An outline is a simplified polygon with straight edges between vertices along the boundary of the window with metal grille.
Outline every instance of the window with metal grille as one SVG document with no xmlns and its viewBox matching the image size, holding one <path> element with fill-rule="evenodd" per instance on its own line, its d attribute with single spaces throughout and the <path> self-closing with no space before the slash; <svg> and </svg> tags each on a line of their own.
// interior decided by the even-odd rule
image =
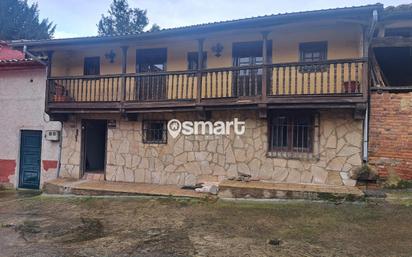
<svg viewBox="0 0 412 257">
<path fill-rule="evenodd" d="M 166 121 L 159 121 L 145 120 L 147 121 L 143 121 L 143 143 L 148 144 L 166 144 L 167 142 L 167 128 Z"/>
<path fill-rule="evenodd" d="M 300 114 L 288 113 L 286 114 L 281 114 L 271 115 L 269 121 L 269 155 L 276 157 L 300 157 L 312 155 L 313 151 L 315 125 L 315 118 L 314 114 Z"/>
</svg>

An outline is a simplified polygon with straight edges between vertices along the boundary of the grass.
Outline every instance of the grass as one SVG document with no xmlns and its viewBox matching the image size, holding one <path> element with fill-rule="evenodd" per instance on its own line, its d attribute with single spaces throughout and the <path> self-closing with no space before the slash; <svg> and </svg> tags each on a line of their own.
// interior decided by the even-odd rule
<svg viewBox="0 0 412 257">
<path fill-rule="evenodd" d="M 393 190 L 389 190 L 387 193 L 387 201 L 392 204 L 401 205 L 409 207 L 412 207 L 412 191 L 405 191 Z"/>
</svg>

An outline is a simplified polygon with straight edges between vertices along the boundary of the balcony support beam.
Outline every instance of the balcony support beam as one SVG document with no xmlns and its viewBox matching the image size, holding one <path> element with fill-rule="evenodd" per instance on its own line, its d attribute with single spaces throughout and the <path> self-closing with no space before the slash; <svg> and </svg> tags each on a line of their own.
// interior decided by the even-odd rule
<svg viewBox="0 0 412 257">
<path fill-rule="evenodd" d="M 199 39 L 198 40 L 198 62 L 197 81 L 197 92 L 196 103 L 198 103 L 198 105 L 201 101 L 202 89 L 202 80 L 203 58 L 204 40 L 203 38 Z"/>
<path fill-rule="evenodd" d="M 269 31 L 263 31 L 261 32 L 263 40 L 262 51 L 263 64 L 262 75 L 262 81 L 261 104 L 259 104 L 259 115 L 262 119 L 267 117 L 266 112 L 267 97 L 268 81 L 268 69 L 267 65 L 269 64 L 268 59 L 268 39 Z"/>
<path fill-rule="evenodd" d="M 48 98 L 52 97 L 50 95 L 50 83 L 48 79 L 51 77 L 52 73 L 51 74 L 52 69 L 52 65 L 53 51 L 48 51 L 47 54 L 47 69 L 46 73 L 47 77 L 46 81 L 45 104 L 45 108 L 46 114 L 49 110 L 48 104 L 51 99 Z"/>
<path fill-rule="evenodd" d="M 126 99 L 126 82 L 127 64 L 127 58 L 128 46 L 122 46 L 121 48 L 122 52 L 121 59 L 122 70 L 121 82 L 121 95 L 120 93 L 121 99 L 121 113 L 125 112 L 124 111 L 124 106 L 123 106 Z"/>
</svg>

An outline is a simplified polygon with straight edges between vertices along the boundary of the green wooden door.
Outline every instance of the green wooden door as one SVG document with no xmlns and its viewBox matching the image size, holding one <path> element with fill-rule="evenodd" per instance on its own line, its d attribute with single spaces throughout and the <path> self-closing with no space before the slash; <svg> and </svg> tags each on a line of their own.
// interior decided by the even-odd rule
<svg viewBox="0 0 412 257">
<path fill-rule="evenodd" d="M 19 181 L 19 187 L 22 188 L 34 189 L 38 189 L 40 184 L 41 158 L 42 131 L 24 130 L 21 133 L 20 158 Z"/>
</svg>

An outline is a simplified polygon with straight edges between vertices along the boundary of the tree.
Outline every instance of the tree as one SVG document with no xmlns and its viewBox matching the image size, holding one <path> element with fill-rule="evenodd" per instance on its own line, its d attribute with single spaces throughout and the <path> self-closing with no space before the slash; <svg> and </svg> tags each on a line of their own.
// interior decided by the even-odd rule
<svg viewBox="0 0 412 257">
<path fill-rule="evenodd" d="M 0 0 L 0 39 L 2 40 L 35 39 L 33 40 L 42 39 L 48 39 L 52 38 L 55 31 L 56 26 L 47 19 L 40 20 L 38 7 L 37 3 L 29 5 L 26 0 Z"/>
<path fill-rule="evenodd" d="M 130 8 L 127 0 L 113 0 L 108 11 L 108 16 L 102 15 L 101 19 L 97 25 L 98 27 L 98 34 L 103 36 L 112 35 L 137 34 L 144 32 L 145 27 L 149 24 L 149 20 L 147 17 L 147 11 L 137 8 Z M 161 28 L 155 23 L 149 31 L 157 31 Z"/>
<path fill-rule="evenodd" d="M 160 31 L 161 30 L 160 26 L 155 23 L 156 24 L 153 24 L 149 31 L 149 32 L 153 32 Z"/>
</svg>

